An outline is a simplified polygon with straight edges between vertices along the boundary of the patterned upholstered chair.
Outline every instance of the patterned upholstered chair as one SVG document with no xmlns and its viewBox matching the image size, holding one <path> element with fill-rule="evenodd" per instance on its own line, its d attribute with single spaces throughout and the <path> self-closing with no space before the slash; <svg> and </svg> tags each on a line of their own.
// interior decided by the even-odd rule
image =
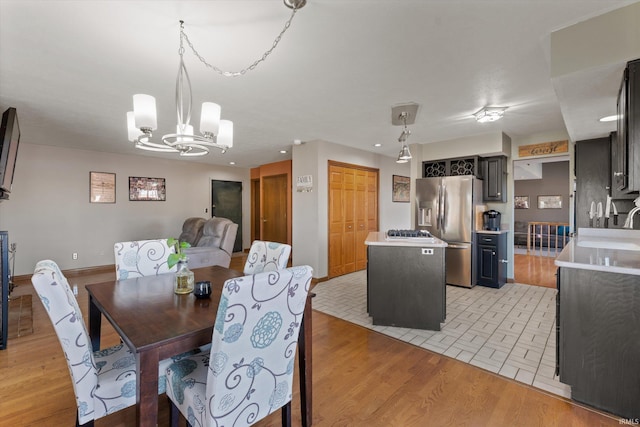
<svg viewBox="0 0 640 427">
<path fill-rule="evenodd" d="M 114 244 L 114 250 L 116 269 L 116 276 L 118 280 L 139 277 L 162 274 L 177 271 L 177 267 L 169 268 L 167 264 L 168 255 L 174 251 L 174 248 L 167 245 L 167 239 L 158 239 L 154 240 L 148 240 L 125 242 L 119 242 Z"/>
<path fill-rule="evenodd" d="M 291 250 L 291 245 L 281 243 L 255 240 L 252 244 L 243 270 L 244 274 L 253 274 L 265 271 L 272 271 L 286 268 Z"/>
<path fill-rule="evenodd" d="M 77 426 L 92 426 L 94 420 L 136 404 L 136 362 L 135 357 L 126 346 L 120 345 L 93 352 L 91 348 L 91 342 L 79 307 L 66 279 L 54 261 L 45 260 L 37 263 L 32 279 L 33 286 L 38 294 L 53 325 L 64 352 L 72 379 L 77 405 Z M 176 361 L 185 355 L 160 362 L 159 393 L 164 393 L 166 382 L 163 376 L 171 362 Z"/>
<path fill-rule="evenodd" d="M 171 364 L 167 370 L 167 395 L 171 402 L 172 426 L 176 426 L 179 418 L 177 408 L 192 426 L 244 426 L 253 424 L 281 407 L 283 425 L 290 425 L 293 376 L 298 336 L 308 292 L 311 283 L 312 267 L 300 266 L 227 280 L 224 285 L 215 322 L 210 353 L 186 358 Z"/>
</svg>

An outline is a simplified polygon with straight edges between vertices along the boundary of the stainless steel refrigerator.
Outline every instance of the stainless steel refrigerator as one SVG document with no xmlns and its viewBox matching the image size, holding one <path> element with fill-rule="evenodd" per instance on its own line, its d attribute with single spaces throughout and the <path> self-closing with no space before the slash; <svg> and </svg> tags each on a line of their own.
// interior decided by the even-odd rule
<svg viewBox="0 0 640 427">
<path fill-rule="evenodd" d="M 446 283 L 470 288 L 476 284 L 475 259 L 475 244 L 476 217 L 475 213 L 477 204 L 482 204 L 482 181 L 473 176 L 451 176 L 447 177 L 424 178 L 416 180 L 416 229 L 425 229 L 435 236 L 448 243 L 445 253 L 446 271 Z"/>
</svg>

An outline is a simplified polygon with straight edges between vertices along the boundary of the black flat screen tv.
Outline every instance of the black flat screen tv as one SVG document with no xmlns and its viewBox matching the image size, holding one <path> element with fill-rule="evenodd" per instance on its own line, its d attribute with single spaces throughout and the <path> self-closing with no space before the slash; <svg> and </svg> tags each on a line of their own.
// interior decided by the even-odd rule
<svg viewBox="0 0 640 427">
<path fill-rule="evenodd" d="M 4 112 L 2 118 L 2 122 L 0 130 L 0 199 L 8 199 L 11 191 L 20 137 L 20 130 L 18 122 L 17 113 L 15 108 L 11 107 Z"/>
</svg>

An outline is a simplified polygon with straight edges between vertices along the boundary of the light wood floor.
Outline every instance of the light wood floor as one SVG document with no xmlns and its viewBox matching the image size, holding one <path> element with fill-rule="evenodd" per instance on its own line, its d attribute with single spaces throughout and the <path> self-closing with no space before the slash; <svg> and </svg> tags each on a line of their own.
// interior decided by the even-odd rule
<svg viewBox="0 0 640 427">
<path fill-rule="evenodd" d="M 552 288 L 556 288 L 556 267 L 554 263 L 555 258 L 548 256 L 530 255 L 514 254 L 514 279 L 516 283 L 528 284 Z"/>
<path fill-rule="evenodd" d="M 402 426 L 619 426 L 618 418 L 595 411 L 447 357 L 428 351 L 324 314 L 313 311 L 313 364 L 314 426 Z M 7 349 L 0 352 L 0 426 L 73 426 L 75 419 L 75 400 L 68 370 L 61 349 L 49 320 L 39 300 L 34 298 L 34 334 L 10 340 Z M 69 276 L 69 282 L 79 284 L 78 300 L 84 311 L 88 307 L 87 295 L 83 285 L 113 279 L 114 272 L 94 275 Z M 133 407 L 97 421 L 96 427 L 133 426 L 135 418 Z M 108 346 L 118 343 L 118 337 L 105 320 L 103 324 L 103 345 Z M 160 396 L 159 426 L 168 426 L 168 406 L 164 396 Z M 300 426 L 299 399 L 296 392 L 293 399 L 293 426 Z M 280 422 L 279 412 L 259 422 L 258 426 L 279 426 Z M 16 287 L 14 295 L 34 293 L 29 281 Z M 233 268 L 242 269 L 243 260 L 234 259 Z"/>
</svg>

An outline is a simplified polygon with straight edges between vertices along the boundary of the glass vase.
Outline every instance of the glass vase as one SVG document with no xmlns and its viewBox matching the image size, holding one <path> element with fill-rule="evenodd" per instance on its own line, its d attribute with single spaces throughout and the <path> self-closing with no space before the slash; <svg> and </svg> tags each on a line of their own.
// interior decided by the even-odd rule
<svg viewBox="0 0 640 427">
<path fill-rule="evenodd" d="M 174 289 L 175 294 L 188 294 L 192 292 L 194 288 L 194 274 L 188 267 L 187 260 L 178 262 L 177 272 L 175 276 Z"/>
</svg>

